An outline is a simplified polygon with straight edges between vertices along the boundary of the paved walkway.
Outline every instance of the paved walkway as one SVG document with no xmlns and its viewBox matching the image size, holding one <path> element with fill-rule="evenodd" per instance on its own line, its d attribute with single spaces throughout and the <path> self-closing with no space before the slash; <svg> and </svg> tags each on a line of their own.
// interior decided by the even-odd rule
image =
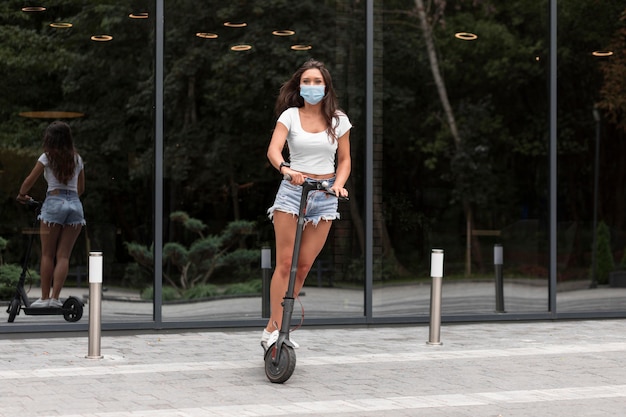
<svg viewBox="0 0 626 417">
<path fill-rule="evenodd" d="M 104 332 L 101 338 L 101 359 L 88 359 L 88 338 L 86 334 L 58 335 L 0 335 L 0 416 L 51 416 L 128 417 L 149 416 L 407 416 L 450 417 L 623 416 L 626 412 L 626 320 L 596 320 L 592 321 L 518 322 L 442 325 L 440 346 L 428 344 L 429 326 L 407 326 L 356 328 L 302 328 L 292 334 L 302 347 L 297 350 L 297 367 L 292 377 L 284 384 L 271 384 L 265 376 L 261 347 L 257 344 L 261 329 L 224 331 L 138 334 Z"/>
</svg>

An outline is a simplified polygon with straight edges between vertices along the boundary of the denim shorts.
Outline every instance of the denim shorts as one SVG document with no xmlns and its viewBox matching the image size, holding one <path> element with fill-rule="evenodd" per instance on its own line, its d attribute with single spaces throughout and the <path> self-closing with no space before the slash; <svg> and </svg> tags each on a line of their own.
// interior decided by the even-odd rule
<svg viewBox="0 0 626 417">
<path fill-rule="evenodd" d="M 47 224 L 72 225 L 85 225 L 86 223 L 84 216 L 83 206 L 76 192 L 69 190 L 53 190 L 48 192 L 45 200 L 42 206 L 38 219 Z"/>
<path fill-rule="evenodd" d="M 313 190 L 308 195 L 305 213 L 305 223 L 312 223 L 316 226 L 321 219 L 330 221 L 341 218 L 338 209 L 338 201 L 337 197 L 330 195 L 323 191 Z M 300 201 L 302 192 L 302 187 L 298 185 L 294 185 L 286 180 L 282 180 L 275 198 L 274 204 L 268 210 L 268 217 L 272 219 L 275 210 L 291 214 L 295 216 L 299 214 Z M 335 178 L 327 180 L 331 185 L 335 182 Z"/>
</svg>

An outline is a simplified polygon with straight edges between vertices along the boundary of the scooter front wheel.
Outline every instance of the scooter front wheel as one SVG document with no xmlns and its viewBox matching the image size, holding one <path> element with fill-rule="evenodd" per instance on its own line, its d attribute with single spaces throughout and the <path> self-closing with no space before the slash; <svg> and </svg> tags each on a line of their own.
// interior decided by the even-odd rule
<svg viewBox="0 0 626 417">
<path fill-rule="evenodd" d="M 17 298 L 13 298 L 10 303 L 9 307 L 7 311 L 9 313 L 8 322 L 13 322 L 20 309 L 20 300 Z"/>
<path fill-rule="evenodd" d="M 288 380 L 294 372 L 296 364 L 296 355 L 294 349 L 286 344 L 282 345 L 280 357 L 278 363 L 274 364 L 277 352 L 276 344 L 271 345 L 265 353 L 265 372 L 268 379 L 273 383 L 282 383 Z"/>
</svg>

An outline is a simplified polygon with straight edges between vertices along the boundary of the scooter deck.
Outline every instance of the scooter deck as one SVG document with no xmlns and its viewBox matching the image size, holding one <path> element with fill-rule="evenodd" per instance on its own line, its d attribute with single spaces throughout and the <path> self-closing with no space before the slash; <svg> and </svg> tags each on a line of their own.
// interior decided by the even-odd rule
<svg viewBox="0 0 626 417">
<path fill-rule="evenodd" d="M 22 307 L 22 311 L 27 315 L 62 315 L 70 310 L 65 309 L 62 307 Z"/>
</svg>

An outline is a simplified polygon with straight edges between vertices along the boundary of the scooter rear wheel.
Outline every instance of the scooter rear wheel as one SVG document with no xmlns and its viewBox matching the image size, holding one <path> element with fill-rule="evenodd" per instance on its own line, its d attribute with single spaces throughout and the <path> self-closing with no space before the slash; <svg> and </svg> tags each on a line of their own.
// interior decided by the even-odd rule
<svg viewBox="0 0 626 417">
<path fill-rule="evenodd" d="M 279 362 L 275 364 L 274 363 L 277 351 L 276 344 L 271 345 L 265 353 L 265 372 L 268 379 L 273 383 L 282 383 L 288 380 L 294 372 L 296 364 L 296 355 L 294 349 L 290 346 L 283 344 Z"/>
<path fill-rule="evenodd" d="M 62 308 L 65 310 L 63 314 L 65 320 L 69 322 L 75 322 L 81 319 L 83 314 L 83 306 L 81 302 L 77 299 L 73 297 L 69 297 L 64 303 Z"/>
<path fill-rule="evenodd" d="M 20 305 L 20 300 L 16 298 L 13 298 L 10 303 L 8 310 L 7 310 L 9 314 L 8 321 L 9 322 L 13 322 L 15 318 L 19 311 Z"/>
</svg>

